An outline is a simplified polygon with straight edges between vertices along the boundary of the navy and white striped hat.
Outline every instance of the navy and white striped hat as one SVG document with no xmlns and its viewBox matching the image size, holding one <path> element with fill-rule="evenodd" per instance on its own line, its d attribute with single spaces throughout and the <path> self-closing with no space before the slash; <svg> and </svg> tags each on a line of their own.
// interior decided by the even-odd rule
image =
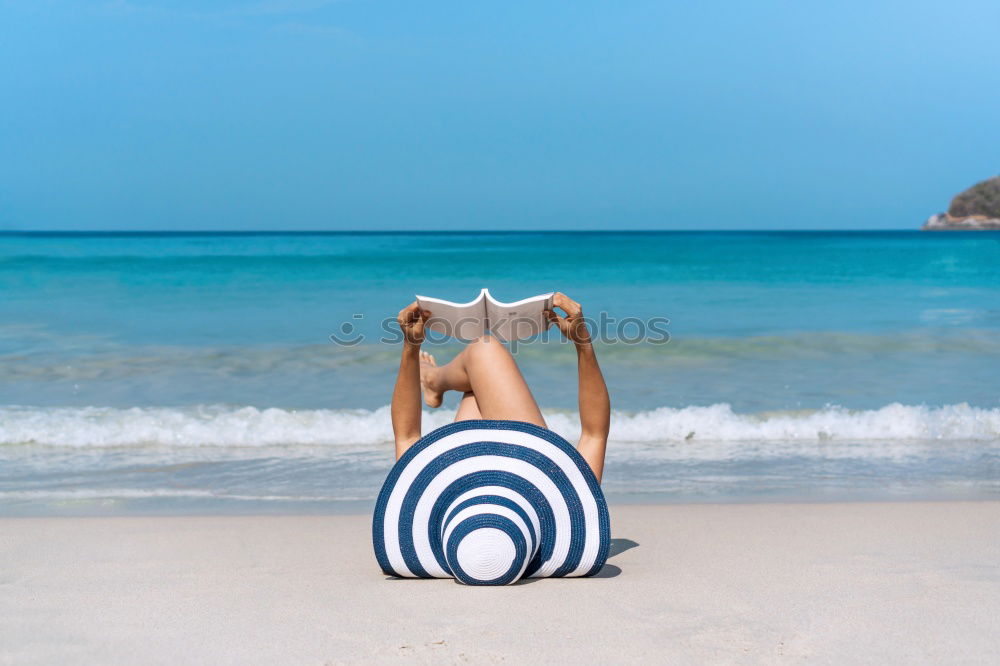
<svg viewBox="0 0 1000 666">
<path fill-rule="evenodd" d="M 373 543 L 378 562 L 384 574 L 401 577 L 438 578 L 453 577 L 464 584 L 499 585 L 512 583 L 523 577 L 593 576 L 606 562 L 610 540 L 610 521 L 606 502 L 591 468 L 571 444 L 550 430 L 519 421 L 471 420 L 448 424 L 421 438 L 394 464 L 378 496 L 373 521 Z"/>
</svg>

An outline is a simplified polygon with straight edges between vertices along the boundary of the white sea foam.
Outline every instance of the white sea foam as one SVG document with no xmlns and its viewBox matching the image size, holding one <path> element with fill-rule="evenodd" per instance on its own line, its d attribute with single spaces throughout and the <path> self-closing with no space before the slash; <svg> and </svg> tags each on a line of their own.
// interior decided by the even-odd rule
<svg viewBox="0 0 1000 666">
<path fill-rule="evenodd" d="M 247 501 L 288 501 L 292 502 L 309 501 L 358 501 L 371 499 L 365 496 L 323 495 L 311 495 L 291 494 L 285 495 L 233 493 L 194 489 L 157 488 L 151 489 L 121 488 L 66 489 L 56 488 L 41 490 L 22 490 L 0 491 L 0 500 L 21 501 L 41 501 L 86 502 L 96 500 L 115 501 L 119 500 L 172 499 L 204 499 Z"/>
<path fill-rule="evenodd" d="M 730 441 L 917 440 L 973 440 L 986 441 L 1000 439 L 1000 408 L 984 409 L 961 404 L 940 407 L 910 406 L 894 403 L 875 410 L 850 410 L 839 407 L 830 407 L 820 410 L 807 410 L 750 414 L 735 413 L 728 404 L 718 404 L 706 407 L 664 408 L 630 415 L 620 414 L 613 420 L 612 437 L 623 441 L 696 440 Z"/>
<path fill-rule="evenodd" d="M 260 409 L 252 407 L 202 406 L 187 408 L 56 408 L 0 407 L 0 445 L 35 445 L 83 448 L 157 446 L 174 448 L 208 446 L 232 447 L 317 446 L 359 446 L 383 444 L 392 440 L 389 407 L 372 410 L 318 410 Z M 892 404 L 873 410 L 849 410 L 838 407 L 807 411 L 743 414 L 734 412 L 727 403 L 703 407 L 664 408 L 634 413 L 616 412 L 612 418 L 611 440 L 619 442 L 795 442 L 935 440 L 1000 441 L 1000 409 L 975 408 L 966 404 L 933 407 Z M 546 419 L 553 430 L 573 440 L 580 430 L 576 413 L 547 410 Z M 424 415 L 424 432 L 451 421 L 452 413 L 442 410 Z"/>
</svg>

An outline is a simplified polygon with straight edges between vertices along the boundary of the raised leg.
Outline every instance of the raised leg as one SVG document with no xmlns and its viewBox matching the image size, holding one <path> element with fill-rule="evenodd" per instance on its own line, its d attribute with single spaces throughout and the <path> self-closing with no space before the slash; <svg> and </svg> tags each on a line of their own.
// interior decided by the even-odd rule
<svg viewBox="0 0 1000 666">
<path fill-rule="evenodd" d="M 421 379 L 425 392 L 425 401 L 432 406 L 439 406 L 443 393 L 453 390 L 474 394 L 474 399 L 482 418 L 500 420 L 518 420 L 546 427 L 542 414 L 512 356 L 503 344 L 490 336 L 485 336 L 468 344 L 462 352 L 446 365 L 439 367 L 433 364 L 433 359 L 425 359 L 421 366 Z"/>
<path fill-rule="evenodd" d="M 483 418 L 476 399 L 475 394 L 470 391 L 464 394 L 459 404 L 454 421 L 477 420 Z"/>
</svg>

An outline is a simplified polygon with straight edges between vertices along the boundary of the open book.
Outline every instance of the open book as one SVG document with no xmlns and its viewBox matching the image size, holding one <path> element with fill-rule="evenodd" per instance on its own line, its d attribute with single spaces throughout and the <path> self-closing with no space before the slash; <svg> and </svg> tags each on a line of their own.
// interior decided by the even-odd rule
<svg viewBox="0 0 1000 666">
<path fill-rule="evenodd" d="M 464 340 L 472 340 L 482 336 L 488 331 L 505 342 L 529 338 L 547 329 L 550 323 L 543 312 L 552 308 L 553 292 L 510 303 L 496 301 L 484 287 L 477 298 L 467 303 L 456 303 L 440 299 L 418 295 L 416 297 L 420 308 L 432 312 L 428 325 L 431 330 Z"/>
</svg>

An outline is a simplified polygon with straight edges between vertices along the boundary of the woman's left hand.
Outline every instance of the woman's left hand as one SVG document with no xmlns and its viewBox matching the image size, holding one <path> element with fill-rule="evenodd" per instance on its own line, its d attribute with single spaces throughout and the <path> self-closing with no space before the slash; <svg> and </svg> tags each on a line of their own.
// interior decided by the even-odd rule
<svg viewBox="0 0 1000 666">
<path fill-rule="evenodd" d="M 418 303 L 415 301 L 411 304 L 399 312 L 397 320 L 405 340 L 408 345 L 419 347 L 423 343 L 425 336 L 425 321 L 431 317 L 430 311 L 420 309 Z"/>
</svg>

